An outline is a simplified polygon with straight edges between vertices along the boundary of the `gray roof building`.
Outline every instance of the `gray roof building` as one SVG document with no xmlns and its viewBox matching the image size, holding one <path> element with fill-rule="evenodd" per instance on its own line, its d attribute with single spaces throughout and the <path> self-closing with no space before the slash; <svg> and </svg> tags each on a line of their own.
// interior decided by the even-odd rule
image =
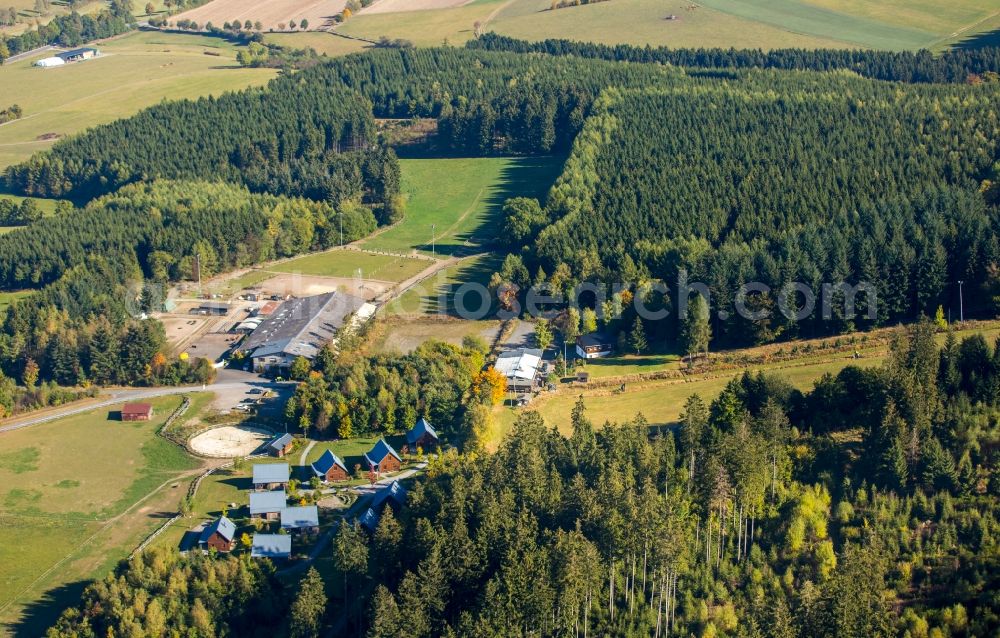
<svg viewBox="0 0 1000 638">
<path fill-rule="evenodd" d="M 276 311 L 264 320 L 240 348 L 256 358 L 279 355 L 313 358 L 325 344 L 331 341 L 350 315 L 358 312 L 366 303 L 363 299 L 338 292 L 324 294 L 287 301 Z"/>
<path fill-rule="evenodd" d="M 216 533 L 223 537 L 226 541 L 233 541 L 236 531 L 236 526 L 228 517 L 221 516 L 203 529 L 199 539 L 199 543 L 204 544 Z"/>
<path fill-rule="evenodd" d="M 256 485 L 260 484 L 281 483 L 286 483 L 289 481 L 290 471 L 289 464 L 285 463 L 269 463 L 267 464 L 257 464 L 253 466 L 253 477 L 252 482 Z"/>
<path fill-rule="evenodd" d="M 285 534 L 264 534 L 254 533 L 252 541 L 251 556 L 255 558 L 288 558 L 291 553 L 291 549 L 292 537 Z"/>
<path fill-rule="evenodd" d="M 285 509 L 286 505 L 286 495 L 283 489 L 282 491 L 261 492 L 257 492 L 249 494 L 249 509 L 251 515 L 262 515 L 270 513 L 278 513 Z"/>
<path fill-rule="evenodd" d="M 286 529 L 297 529 L 319 527 L 318 507 L 314 505 L 313 506 L 287 507 L 281 511 L 281 528 Z"/>
</svg>

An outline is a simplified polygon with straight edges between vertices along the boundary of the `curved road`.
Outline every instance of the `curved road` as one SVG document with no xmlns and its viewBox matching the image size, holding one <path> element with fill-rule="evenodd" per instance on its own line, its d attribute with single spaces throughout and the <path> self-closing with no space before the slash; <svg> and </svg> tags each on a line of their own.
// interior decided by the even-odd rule
<svg viewBox="0 0 1000 638">
<path fill-rule="evenodd" d="M 243 396 L 253 388 L 280 390 L 292 387 L 287 383 L 276 383 L 253 374 L 234 370 L 220 370 L 218 379 L 215 383 L 202 386 L 179 386 L 148 388 L 130 388 L 114 389 L 100 395 L 98 402 L 76 402 L 45 411 L 35 416 L 27 415 L 0 421 L 0 434 L 13 431 L 106 407 L 112 406 L 120 403 L 199 391 L 210 391 L 218 393 L 232 393 Z"/>
</svg>

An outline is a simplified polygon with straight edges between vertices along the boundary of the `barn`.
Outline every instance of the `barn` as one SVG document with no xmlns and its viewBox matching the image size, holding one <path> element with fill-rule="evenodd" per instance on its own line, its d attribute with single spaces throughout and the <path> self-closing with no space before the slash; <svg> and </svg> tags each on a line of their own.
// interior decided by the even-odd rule
<svg viewBox="0 0 1000 638">
<path fill-rule="evenodd" d="M 425 451 L 435 449 L 439 442 L 439 438 L 436 432 L 426 419 L 421 417 L 413 427 L 406 433 L 407 444 L 411 452 L 416 452 L 417 448 L 421 448 Z"/>
<path fill-rule="evenodd" d="M 251 519 L 276 520 L 280 517 L 280 513 L 286 508 L 286 495 L 283 489 L 282 491 L 264 492 L 257 492 L 249 494 L 249 511 Z"/>
<path fill-rule="evenodd" d="M 268 452 L 273 456 L 281 458 L 291 451 L 293 443 L 293 438 L 291 434 L 286 433 L 274 439 L 268 446 Z"/>
<path fill-rule="evenodd" d="M 375 494 L 370 507 L 379 514 L 386 505 L 392 506 L 394 510 L 398 511 L 405 503 L 406 495 L 406 489 L 397 481 L 393 481 L 391 485 L 386 488 L 380 490 Z"/>
<path fill-rule="evenodd" d="M 282 510 L 280 516 L 280 523 L 283 530 L 296 532 L 306 534 L 314 534 L 319 532 L 319 522 L 318 507 L 314 505 L 310 506 L 288 507 Z"/>
<path fill-rule="evenodd" d="M 337 455 L 333 454 L 330 450 L 326 450 L 320 458 L 311 465 L 314 474 L 324 482 L 341 482 L 350 480 L 350 474 L 346 465 Z"/>
<path fill-rule="evenodd" d="M 268 464 L 257 464 L 253 466 L 253 471 L 252 482 L 256 491 L 270 491 L 287 488 L 290 475 L 290 468 L 288 463 L 270 463 Z"/>
<path fill-rule="evenodd" d="M 379 474 L 383 473 L 396 472 L 400 470 L 402 461 L 400 456 L 396 452 L 384 439 L 380 439 L 369 452 L 364 455 L 365 459 L 371 470 Z"/>
<path fill-rule="evenodd" d="M 235 540 L 236 526 L 231 520 L 224 516 L 220 517 L 207 526 L 203 529 L 199 538 L 199 545 L 203 550 L 214 549 L 223 552 L 228 552 L 233 550 L 235 546 Z"/>
<path fill-rule="evenodd" d="M 90 47 L 84 47 L 62 52 L 57 54 L 57 57 L 68 63 L 71 62 L 77 62 L 96 57 L 98 53 L 97 49 Z"/>
<path fill-rule="evenodd" d="M 123 406 L 120 413 L 122 421 L 149 421 L 153 415 L 153 408 L 151 404 L 147 403 L 130 403 Z"/>
</svg>

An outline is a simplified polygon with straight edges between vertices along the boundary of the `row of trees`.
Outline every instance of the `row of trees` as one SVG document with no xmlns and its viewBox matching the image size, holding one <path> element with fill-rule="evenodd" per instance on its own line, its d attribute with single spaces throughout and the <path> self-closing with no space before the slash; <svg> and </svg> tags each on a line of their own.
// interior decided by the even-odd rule
<svg viewBox="0 0 1000 638">
<path fill-rule="evenodd" d="M 555 39 L 533 42 L 519 40 L 490 32 L 468 42 L 466 46 L 471 49 L 525 53 L 543 53 L 556 56 L 569 56 L 627 62 L 649 63 L 711 69 L 745 69 L 750 68 L 792 70 L 827 71 L 839 69 L 850 70 L 869 78 L 914 83 L 967 82 L 972 75 L 981 76 L 1000 73 L 1000 47 L 956 48 L 935 54 L 927 50 L 913 51 L 798 49 L 700 49 L 640 46 L 624 44 L 611 45 Z"/>
</svg>

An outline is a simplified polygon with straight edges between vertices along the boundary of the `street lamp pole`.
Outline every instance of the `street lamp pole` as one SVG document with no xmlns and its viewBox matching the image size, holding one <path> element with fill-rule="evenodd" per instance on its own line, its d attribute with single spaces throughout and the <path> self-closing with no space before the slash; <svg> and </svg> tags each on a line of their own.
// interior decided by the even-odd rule
<svg viewBox="0 0 1000 638">
<path fill-rule="evenodd" d="M 958 280 L 959 287 L 960 303 L 960 322 L 964 322 L 964 308 L 963 291 L 962 287 L 964 282 L 963 280 Z"/>
</svg>

